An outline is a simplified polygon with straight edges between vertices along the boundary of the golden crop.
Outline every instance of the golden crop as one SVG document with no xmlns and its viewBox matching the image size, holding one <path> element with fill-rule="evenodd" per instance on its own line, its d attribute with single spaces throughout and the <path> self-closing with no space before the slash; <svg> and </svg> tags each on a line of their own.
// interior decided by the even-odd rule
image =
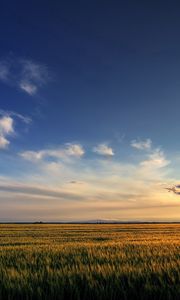
<svg viewBox="0 0 180 300">
<path fill-rule="evenodd" d="M 71 299 L 88 300 L 135 299 L 180 299 L 180 225 L 176 224 L 106 224 L 58 225 L 36 224 L 26 225 L 0 224 L 0 299 L 4 300 L 19 299 Z"/>
</svg>

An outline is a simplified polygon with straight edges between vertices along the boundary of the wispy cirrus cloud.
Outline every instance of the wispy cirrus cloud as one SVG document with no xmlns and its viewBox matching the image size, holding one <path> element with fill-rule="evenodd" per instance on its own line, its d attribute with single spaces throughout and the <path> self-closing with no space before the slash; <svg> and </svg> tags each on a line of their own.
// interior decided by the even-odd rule
<svg viewBox="0 0 180 300">
<path fill-rule="evenodd" d="M 27 124 L 30 124 L 32 121 L 32 119 L 28 116 L 23 115 L 14 111 L 11 111 L 0 109 L 0 116 L 12 117 L 16 117 L 22 121 Z"/>
<path fill-rule="evenodd" d="M 5 61 L 0 61 L 0 80 L 4 81 L 4 82 L 8 81 L 9 73 L 9 66 L 7 62 Z"/>
<path fill-rule="evenodd" d="M 150 154 L 148 155 L 147 159 L 146 159 L 139 164 L 142 166 L 148 168 L 158 168 L 167 167 L 165 166 L 169 165 L 170 161 L 166 159 L 166 157 L 164 153 L 160 148 L 155 148 L 157 149 L 152 150 Z"/>
<path fill-rule="evenodd" d="M 170 161 L 166 159 L 166 157 L 163 151 L 160 147 L 155 147 L 157 148 L 152 147 L 152 140 L 148 138 L 148 139 L 143 140 L 137 139 L 132 140 L 130 146 L 139 150 L 148 150 L 148 152 L 146 152 L 146 157 L 140 162 L 140 166 L 147 169 L 154 168 L 162 168 L 168 165 L 169 165 Z"/>
<path fill-rule="evenodd" d="M 28 94 L 32 96 L 33 95 L 37 93 L 38 88 L 36 84 L 30 82 L 30 80 L 25 79 L 25 80 L 23 79 L 19 84 L 20 89 L 21 89 L 27 93 Z"/>
<path fill-rule="evenodd" d="M 19 83 L 19 87 L 24 91 L 30 95 L 33 95 L 37 93 L 38 89 L 42 86 L 46 84 L 49 79 L 49 73 L 47 68 L 45 65 L 36 63 L 31 60 L 20 60 L 20 63 L 22 67 L 21 73 L 21 77 Z"/>
<path fill-rule="evenodd" d="M 17 182 L 13 182 L 9 183 L 6 183 L 0 184 L 0 191 L 3 192 L 11 193 L 20 194 L 39 197 L 45 198 L 43 197 L 52 198 L 74 200 L 79 200 L 81 199 L 81 195 L 78 195 L 72 192 L 64 191 L 60 189 L 56 188 L 48 188 L 45 186 L 41 185 L 41 186 L 26 184 L 22 183 L 20 184 Z"/>
<path fill-rule="evenodd" d="M 19 89 L 31 96 L 35 95 L 42 86 L 43 86 L 49 81 L 50 77 L 49 71 L 46 65 L 39 63 L 29 59 L 9 58 L 1 60 L 0 61 L 0 80 L 7 84 L 11 86 L 14 86 Z"/>
<path fill-rule="evenodd" d="M 147 150 L 151 149 L 152 145 L 152 143 L 151 139 L 142 140 L 138 139 L 135 139 L 131 141 L 131 145 L 132 147 L 137 149 L 140 150 Z"/>
<path fill-rule="evenodd" d="M 42 160 L 48 158 L 48 157 L 56 159 L 64 159 L 68 157 L 72 157 L 79 158 L 83 156 L 85 152 L 85 151 L 82 145 L 79 144 L 67 143 L 65 146 L 57 148 L 51 149 L 46 149 L 38 151 L 25 151 L 20 153 L 20 156 L 24 159 L 34 162 Z"/>
<path fill-rule="evenodd" d="M 112 147 L 108 146 L 108 144 L 104 143 L 100 144 L 96 145 L 98 146 L 93 147 L 92 151 L 100 155 L 107 156 L 114 156 L 114 151 Z"/>
</svg>

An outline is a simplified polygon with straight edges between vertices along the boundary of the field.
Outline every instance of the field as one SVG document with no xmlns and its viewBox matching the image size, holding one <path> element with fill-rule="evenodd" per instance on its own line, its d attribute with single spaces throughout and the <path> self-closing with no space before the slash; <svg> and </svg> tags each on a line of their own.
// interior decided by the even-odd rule
<svg viewBox="0 0 180 300">
<path fill-rule="evenodd" d="M 0 299 L 4 300 L 19 299 L 25 300 L 30 299 L 76 299 L 88 300 L 135 299 L 180 299 L 180 225 L 176 224 L 110 224 L 56 225 L 38 224 L 26 225 L 0 224 Z"/>
</svg>

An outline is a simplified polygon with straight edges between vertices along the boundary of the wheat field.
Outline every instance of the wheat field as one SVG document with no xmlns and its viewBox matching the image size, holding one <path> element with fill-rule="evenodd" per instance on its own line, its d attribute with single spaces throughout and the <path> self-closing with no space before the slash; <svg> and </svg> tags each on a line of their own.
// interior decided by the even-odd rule
<svg viewBox="0 0 180 300">
<path fill-rule="evenodd" d="M 135 299 L 180 299 L 180 225 L 175 224 L 72 224 L 0 224 L 0 299 L 4 300 L 19 299 L 69 299 L 88 300 Z"/>
</svg>

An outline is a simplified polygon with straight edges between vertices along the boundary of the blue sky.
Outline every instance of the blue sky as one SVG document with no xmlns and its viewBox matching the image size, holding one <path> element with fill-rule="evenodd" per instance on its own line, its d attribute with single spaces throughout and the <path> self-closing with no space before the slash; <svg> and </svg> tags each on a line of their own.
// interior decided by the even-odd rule
<svg viewBox="0 0 180 300">
<path fill-rule="evenodd" d="M 0 221 L 32 221 L 41 219 L 45 221 L 104 219 L 131 220 L 179 220 L 179 182 L 180 150 L 179 129 L 180 91 L 179 87 L 180 67 L 180 42 L 179 35 L 180 23 L 179 2 L 159 1 L 146 3 L 142 1 L 56 1 L 40 1 L 20 1 L 2 2 L 0 16 L 0 136 Z"/>
</svg>

